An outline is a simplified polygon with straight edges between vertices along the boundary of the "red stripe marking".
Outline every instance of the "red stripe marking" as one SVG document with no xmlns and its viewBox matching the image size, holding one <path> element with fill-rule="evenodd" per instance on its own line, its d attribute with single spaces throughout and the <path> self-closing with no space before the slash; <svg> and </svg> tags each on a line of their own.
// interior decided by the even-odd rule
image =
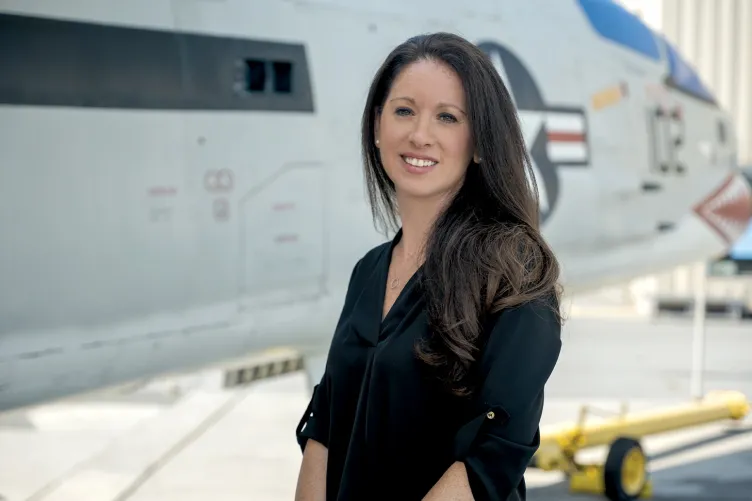
<svg viewBox="0 0 752 501">
<path fill-rule="evenodd" d="M 294 208 L 295 204 L 291 202 L 287 203 L 278 203 L 274 205 L 273 204 L 272 210 L 275 211 L 279 211 L 290 210 Z"/>
<path fill-rule="evenodd" d="M 548 131 L 548 141 L 567 142 L 584 142 L 585 138 L 584 134 L 580 133 L 564 132 L 554 132 Z"/>
<path fill-rule="evenodd" d="M 151 196 L 169 196 L 177 194 L 177 189 L 173 187 L 157 187 L 153 187 L 149 189 L 148 194 Z"/>
<path fill-rule="evenodd" d="M 298 240 L 298 235 L 292 234 L 288 234 L 286 235 L 280 235 L 275 238 L 275 243 L 287 243 L 294 242 Z"/>
</svg>

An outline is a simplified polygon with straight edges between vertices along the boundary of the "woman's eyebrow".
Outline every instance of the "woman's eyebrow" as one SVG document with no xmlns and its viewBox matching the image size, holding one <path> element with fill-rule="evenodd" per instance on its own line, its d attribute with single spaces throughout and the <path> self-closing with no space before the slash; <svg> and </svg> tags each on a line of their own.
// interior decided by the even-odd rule
<svg viewBox="0 0 752 501">
<path fill-rule="evenodd" d="M 466 115 L 466 113 L 463 109 L 456 105 L 449 103 L 441 102 L 437 105 L 440 107 L 451 107 L 456 109 L 462 113 L 462 114 Z M 389 100 L 391 101 L 400 100 L 405 100 L 413 104 L 417 104 L 413 98 L 404 96 L 395 97 Z"/>
</svg>

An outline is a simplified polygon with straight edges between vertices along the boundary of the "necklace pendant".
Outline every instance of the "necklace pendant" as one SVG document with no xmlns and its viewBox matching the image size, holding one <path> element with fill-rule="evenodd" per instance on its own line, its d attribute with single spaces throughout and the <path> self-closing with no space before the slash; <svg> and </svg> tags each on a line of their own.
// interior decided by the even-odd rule
<svg viewBox="0 0 752 501">
<path fill-rule="evenodd" d="M 395 279 L 392 279 L 390 284 L 390 288 L 393 289 L 397 288 L 400 282 L 398 278 L 393 278 Z"/>
</svg>

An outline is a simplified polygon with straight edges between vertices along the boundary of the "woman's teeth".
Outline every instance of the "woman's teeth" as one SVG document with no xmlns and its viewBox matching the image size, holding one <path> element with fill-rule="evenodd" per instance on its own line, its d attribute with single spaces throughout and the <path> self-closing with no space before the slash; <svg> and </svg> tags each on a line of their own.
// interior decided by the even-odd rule
<svg viewBox="0 0 752 501">
<path fill-rule="evenodd" d="M 402 157 L 408 164 L 418 167 L 429 167 L 434 165 L 438 162 L 428 160 L 418 159 L 410 157 Z"/>
</svg>

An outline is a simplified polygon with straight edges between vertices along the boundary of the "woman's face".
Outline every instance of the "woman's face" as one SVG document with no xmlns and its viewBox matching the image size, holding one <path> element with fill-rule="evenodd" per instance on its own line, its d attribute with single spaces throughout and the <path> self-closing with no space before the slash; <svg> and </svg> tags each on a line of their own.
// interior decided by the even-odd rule
<svg viewBox="0 0 752 501">
<path fill-rule="evenodd" d="M 375 126 L 375 133 L 382 163 L 397 192 L 399 197 L 442 197 L 460 188 L 473 153 L 470 125 L 467 118 L 464 91 L 461 80 L 449 67 L 439 62 L 421 60 L 403 69 L 394 81 Z"/>
</svg>

